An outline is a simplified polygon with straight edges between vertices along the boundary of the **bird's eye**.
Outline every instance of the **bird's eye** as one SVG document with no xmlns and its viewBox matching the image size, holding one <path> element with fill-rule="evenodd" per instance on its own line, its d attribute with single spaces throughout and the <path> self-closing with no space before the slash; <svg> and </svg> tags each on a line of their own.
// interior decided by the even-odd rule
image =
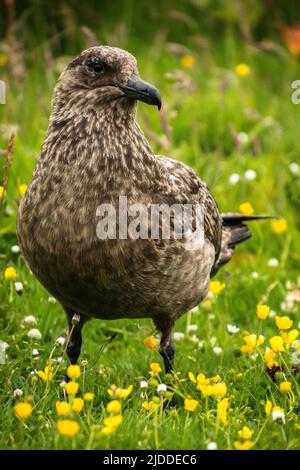
<svg viewBox="0 0 300 470">
<path fill-rule="evenodd" d="M 105 69 L 104 65 L 100 62 L 94 62 L 90 61 L 86 63 L 88 70 L 96 74 L 101 74 L 103 73 Z"/>
</svg>

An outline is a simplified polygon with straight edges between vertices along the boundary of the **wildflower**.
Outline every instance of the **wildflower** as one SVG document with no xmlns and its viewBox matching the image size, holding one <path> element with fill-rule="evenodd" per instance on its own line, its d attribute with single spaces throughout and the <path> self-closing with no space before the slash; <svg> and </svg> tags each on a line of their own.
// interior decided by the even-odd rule
<svg viewBox="0 0 300 470">
<path fill-rule="evenodd" d="M 81 373 L 80 371 L 80 367 L 77 365 L 70 365 L 67 369 L 67 374 L 70 379 L 75 379 L 79 378 Z"/>
<path fill-rule="evenodd" d="M 21 197 L 21 198 L 25 195 L 27 188 L 27 184 L 20 184 L 18 188 L 19 193 Z"/>
<path fill-rule="evenodd" d="M 283 344 L 283 338 L 279 336 L 273 336 L 269 341 L 271 347 L 274 352 L 281 352 L 285 350 Z"/>
<path fill-rule="evenodd" d="M 265 406 L 265 411 L 267 416 L 270 416 L 271 415 L 272 407 L 272 402 L 269 400 L 267 400 Z"/>
<path fill-rule="evenodd" d="M 239 332 L 240 330 L 237 326 L 229 324 L 227 326 L 227 331 L 232 334 L 235 334 Z"/>
<path fill-rule="evenodd" d="M 39 354 L 39 353 L 38 349 L 33 349 L 32 352 L 33 357 L 34 356 L 38 356 Z"/>
<path fill-rule="evenodd" d="M 185 336 L 183 332 L 174 332 L 173 337 L 174 341 L 180 341 L 185 338 L 183 337 Z"/>
<path fill-rule="evenodd" d="M 121 410 L 122 406 L 120 402 L 121 401 L 116 400 L 112 400 L 107 404 L 106 409 L 108 413 L 117 414 L 119 414 Z"/>
<path fill-rule="evenodd" d="M 252 435 L 253 435 L 253 431 L 248 428 L 250 427 L 245 426 L 241 429 L 243 430 L 238 431 L 238 436 L 240 440 L 247 440 L 251 439 Z"/>
<path fill-rule="evenodd" d="M 251 277 L 254 279 L 258 279 L 259 275 L 256 271 L 255 271 L 251 273 Z"/>
<path fill-rule="evenodd" d="M 56 411 L 57 415 L 62 416 L 66 416 L 70 411 L 70 405 L 68 402 L 64 401 L 56 401 Z"/>
<path fill-rule="evenodd" d="M 160 383 L 157 388 L 157 392 L 160 393 L 165 393 L 167 390 L 167 388 L 166 384 L 162 383 Z"/>
<path fill-rule="evenodd" d="M 234 173 L 230 175 L 229 179 L 229 183 L 232 185 L 234 185 L 238 183 L 240 179 L 240 175 L 236 173 Z"/>
<path fill-rule="evenodd" d="M 27 334 L 27 335 L 30 339 L 39 340 L 42 338 L 42 334 L 41 333 L 37 328 L 34 328 L 30 330 Z"/>
<path fill-rule="evenodd" d="M 277 267 L 279 264 L 279 262 L 277 258 L 272 258 L 268 260 L 268 265 L 271 267 Z"/>
<path fill-rule="evenodd" d="M 17 274 L 17 272 L 15 268 L 11 266 L 9 267 L 7 267 L 4 272 L 4 276 L 5 280 L 14 280 L 16 278 Z"/>
<path fill-rule="evenodd" d="M 216 356 L 219 356 L 223 354 L 223 349 L 221 347 L 217 346 L 216 345 L 213 349 L 213 353 L 214 352 Z"/>
<path fill-rule="evenodd" d="M 83 397 L 85 401 L 93 401 L 94 399 L 94 393 L 88 392 L 86 392 Z"/>
<path fill-rule="evenodd" d="M 80 315 L 76 313 L 75 313 L 72 318 L 72 325 L 75 326 L 79 324 L 80 322 Z"/>
<path fill-rule="evenodd" d="M 6 350 L 9 346 L 10 345 L 6 342 L 2 341 L 0 341 L 0 350 L 1 352 L 5 352 Z"/>
<path fill-rule="evenodd" d="M 288 346 L 289 346 L 295 341 L 299 334 L 299 331 L 296 329 L 294 329 L 289 332 L 285 332 L 283 331 L 281 332 L 281 336 L 283 339 L 284 343 Z"/>
<path fill-rule="evenodd" d="M 74 398 L 71 405 L 72 407 L 72 411 L 74 411 L 76 413 L 80 413 L 82 410 L 84 406 L 84 400 L 81 398 Z"/>
<path fill-rule="evenodd" d="M 75 382 L 71 381 L 67 383 L 65 383 L 64 387 L 68 395 L 76 395 L 77 391 L 78 393 L 79 384 Z"/>
<path fill-rule="evenodd" d="M 292 174 L 296 175 L 300 175 L 300 167 L 297 163 L 293 162 L 289 164 L 289 168 Z M 1 195 L 0 193 L 0 197 L 1 199 Z"/>
<path fill-rule="evenodd" d="M 148 337 L 144 339 L 144 344 L 147 348 L 152 350 L 157 348 L 158 344 L 158 340 L 153 336 L 148 336 Z"/>
<path fill-rule="evenodd" d="M 278 406 L 274 406 L 272 410 L 272 420 L 274 421 L 281 420 L 284 424 L 285 422 L 285 414 L 283 409 Z"/>
<path fill-rule="evenodd" d="M 253 169 L 249 169 L 245 172 L 245 176 L 246 180 L 251 181 L 255 180 L 256 178 L 256 173 Z"/>
<path fill-rule="evenodd" d="M 213 441 L 212 441 L 208 443 L 207 446 L 207 450 L 217 450 L 217 443 Z"/>
<path fill-rule="evenodd" d="M 64 345 L 66 340 L 65 337 L 61 336 L 56 339 L 56 343 L 58 346 L 62 346 Z"/>
<path fill-rule="evenodd" d="M 66 419 L 67 420 L 58 420 L 56 424 L 57 425 L 57 429 L 60 434 L 67 437 L 72 437 L 76 435 L 79 432 L 80 428 L 79 424 L 75 421 Z"/>
<path fill-rule="evenodd" d="M 188 372 L 188 376 L 191 382 L 196 383 L 196 379 L 194 374 L 192 372 Z"/>
<path fill-rule="evenodd" d="M 197 386 L 199 387 L 201 385 L 208 385 L 210 382 L 210 380 L 206 378 L 205 374 L 201 373 L 199 373 L 196 380 L 197 382 Z"/>
<path fill-rule="evenodd" d="M 188 324 L 187 331 L 189 332 L 193 332 L 197 331 L 198 327 L 196 324 L 190 324 L 189 326 Z"/>
<path fill-rule="evenodd" d="M 241 204 L 240 204 L 239 208 L 241 213 L 245 215 L 250 215 L 254 214 L 254 210 L 250 202 L 245 202 Z"/>
<path fill-rule="evenodd" d="M 288 228 L 287 222 L 286 219 L 282 218 L 278 218 L 280 219 L 275 219 L 271 221 L 271 227 L 273 232 L 277 234 L 281 234 L 286 232 Z"/>
<path fill-rule="evenodd" d="M 113 398 L 127 398 L 130 393 L 132 392 L 133 388 L 133 386 L 131 385 L 127 388 L 125 389 L 116 387 L 116 385 L 112 385 L 110 389 L 108 391 L 109 396 Z"/>
<path fill-rule="evenodd" d="M 274 366 L 278 366 L 278 363 L 275 359 L 276 354 L 272 349 L 268 348 L 267 347 L 264 355 L 264 359 L 267 367 L 271 369 Z"/>
<path fill-rule="evenodd" d="M 148 382 L 144 380 L 143 379 L 140 383 L 140 388 L 145 389 L 143 388 L 148 388 Z"/>
<path fill-rule="evenodd" d="M 220 422 L 224 425 L 226 426 L 228 423 L 227 415 L 227 411 L 229 406 L 229 399 L 227 398 L 223 398 L 222 400 L 218 402 L 217 409 L 217 417 Z"/>
<path fill-rule="evenodd" d="M 196 62 L 196 58 L 192 55 L 190 54 L 186 54 L 182 56 L 181 55 L 180 61 L 181 65 L 185 68 L 189 68 L 187 69 L 193 68 Z"/>
<path fill-rule="evenodd" d="M 35 317 L 32 315 L 27 315 L 29 316 L 25 316 L 23 320 L 26 325 L 28 325 L 32 326 L 36 325 L 37 321 Z"/>
<path fill-rule="evenodd" d="M 122 415 L 119 414 L 114 416 L 104 418 L 103 422 L 105 426 L 116 429 L 117 428 L 119 427 L 123 420 L 123 419 Z"/>
<path fill-rule="evenodd" d="M 256 443 L 250 440 L 246 440 L 242 442 L 238 441 L 236 441 L 235 440 L 234 445 L 237 450 L 248 450 L 252 448 L 255 444 Z"/>
<path fill-rule="evenodd" d="M 143 402 L 142 406 L 145 410 L 150 411 L 152 411 L 156 409 L 159 405 L 156 403 L 152 401 L 148 402 L 149 401 L 144 401 L 146 402 Z"/>
<path fill-rule="evenodd" d="M 52 380 L 53 376 L 53 368 L 50 366 L 46 366 L 43 372 L 42 370 L 41 370 L 37 372 L 37 375 L 45 382 L 49 382 Z"/>
<path fill-rule="evenodd" d="M 0 186 L 0 201 L 1 203 L 2 199 L 4 199 L 6 192 L 3 186 Z"/>
<path fill-rule="evenodd" d="M 260 335 L 257 339 L 257 335 L 256 334 L 252 334 L 244 337 L 243 339 L 245 343 L 246 344 L 242 346 L 241 351 L 245 353 L 251 353 L 255 352 L 256 348 L 260 346 L 260 345 L 264 343 L 264 336 Z"/>
<path fill-rule="evenodd" d="M 264 305 L 260 304 L 256 306 L 256 310 L 257 316 L 260 320 L 265 320 L 268 316 L 270 311 L 270 307 L 266 305 Z"/>
<path fill-rule="evenodd" d="M 21 420 L 28 418 L 32 413 L 32 409 L 33 409 L 31 404 L 26 402 L 20 402 L 15 405 L 14 410 L 16 417 L 20 419 Z"/>
<path fill-rule="evenodd" d="M 23 393 L 22 389 L 15 389 L 13 393 L 14 398 L 18 398 L 22 396 L 23 394 Z"/>
<path fill-rule="evenodd" d="M 195 411 L 199 403 L 197 400 L 191 399 L 185 399 L 184 402 L 184 407 L 186 411 L 193 412 Z"/>
<path fill-rule="evenodd" d="M 150 366 L 151 370 L 151 375 L 155 376 L 159 374 L 162 370 L 159 364 L 155 362 L 153 364 L 152 362 Z"/>
<path fill-rule="evenodd" d="M 247 144 L 249 141 L 249 135 L 245 132 L 239 132 L 237 135 L 237 139 L 240 144 Z"/>
<path fill-rule="evenodd" d="M 250 66 L 244 63 L 241 63 L 235 66 L 235 73 L 240 77 L 245 77 L 249 75 L 251 71 Z"/>
<path fill-rule="evenodd" d="M 209 290 L 211 294 L 216 295 L 218 295 L 225 287 L 225 283 L 223 283 L 219 281 L 210 281 L 210 286 Z"/>
<path fill-rule="evenodd" d="M 20 249 L 19 245 L 13 245 L 11 248 L 11 252 L 15 254 L 16 254 L 20 253 Z M 1 200 L 1 196 L 0 194 L 0 198 Z"/>
<path fill-rule="evenodd" d="M 282 330 L 286 330 L 291 328 L 293 324 L 293 321 L 287 316 L 275 316 L 275 321 L 278 328 L 278 329 Z"/>
<path fill-rule="evenodd" d="M 212 386 L 211 395 L 217 398 L 222 398 L 226 395 L 227 391 L 227 387 L 225 383 L 217 383 L 213 385 Z"/>
<path fill-rule="evenodd" d="M 23 289 L 23 283 L 21 282 L 15 282 L 14 285 L 15 285 L 15 289 L 17 293 L 17 294 L 22 295 Z"/>
<path fill-rule="evenodd" d="M 289 381 L 283 381 L 285 382 L 281 382 L 279 386 L 280 392 L 284 394 L 287 393 L 291 391 L 291 382 Z"/>
</svg>

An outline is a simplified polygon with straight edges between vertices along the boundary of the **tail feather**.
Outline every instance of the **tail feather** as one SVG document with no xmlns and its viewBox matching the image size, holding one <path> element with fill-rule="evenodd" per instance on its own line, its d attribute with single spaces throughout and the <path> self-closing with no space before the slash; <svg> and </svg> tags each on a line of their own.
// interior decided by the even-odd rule
<svg viewBox="0 0 300 470">
<path fill-rule="evenodd" d="M 223 213 L 221 215 L 223 223 L 222 234 L 222 238 L 221 251 L 212 271 L 211 276 L 213 276 L 222 266 L 230 261 L 234 253 L 234 250 L 236 246 L 252 237 L 252 235 L 248 227 L 245 222 L 257 220 L 271 219 L 275 217 L 265 215 L 261 216 L 253 215 L 246 215 L 238 213 Z"/>
</svg>

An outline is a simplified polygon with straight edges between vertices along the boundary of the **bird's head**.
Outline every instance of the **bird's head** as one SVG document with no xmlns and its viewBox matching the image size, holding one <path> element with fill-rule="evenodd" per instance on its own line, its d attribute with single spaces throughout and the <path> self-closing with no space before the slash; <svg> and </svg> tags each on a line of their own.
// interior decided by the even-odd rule
<svg viewBox="0 0 300 470">
<path fill-rule="evenodd" d="M 82 98 L 86 97 L 86 105 L 90 99 L 100 106 L 104 104 L 109 105 L 120 103 L 124 109 L 124 107 L 132 108 L 136 100 L 161 108 L 161 97 L 159 92 L 155 87 L 144 81 L 139 77 L 136 59 L 129 53 L 121 49 L 105 46 L 95 46 L 84 51 L 70 63 L 62 74 L 58 83 L 58 88 L 60 99 L 64 93 L 67 96 L 74 96 L 74 92 L 78 92 Z"/>
</svg>

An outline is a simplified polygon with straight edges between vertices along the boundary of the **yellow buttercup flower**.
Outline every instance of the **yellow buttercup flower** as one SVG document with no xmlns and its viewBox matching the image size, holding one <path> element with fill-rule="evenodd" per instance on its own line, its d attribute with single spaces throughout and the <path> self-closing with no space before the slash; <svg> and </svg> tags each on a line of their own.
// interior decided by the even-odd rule
<svg viewBox="0 0 300 470">
<path fill-rule="evenodd" d="M 279 336 L 273 336 L 269 341 L 271 347 L 274 352 L 282 352 L 285 350 L 283 344 L 283 338 Z"/>
<path fill-rule="evenodd" d="M 120 402 L 121 401 L 116 400 L 112 400 L 107 404 L 106 409 L 108 413 L 117 414 L 119 414 L 121 410 L 122 406 Z"/>
<path fill-rule="evenodd" d="M 238 441 L 236 441 L 235 440 L 234 445 L 237 450 L 248 450 L 252 448 L 255 444 L 255 442 L 250 440 L 246 440 L 242 442 Z"/>
<path fill-rule="evenodd" d="M 240 77 L 245 77 L 249 75 L 251 71 L 250 66 L 244 63 L 239 63 L 241 64 L 236 65 L 235 69 L 235 73 Z"/>
<path fill-rule="evenodd" d="M 7 280 L 14 280 L 16 278 L 17 274 L 17 272 L 15 268 L 11 266 L 9 267 L 7 267 L 4 272 L 4 278 Z"/>
<path fill-rule="evenodd" d="M 84 400 L 87 401 L 93 401 L 94 397 L 94 393 L 88 392 L 87 391 L 84 395 Z"/>
<path fill-rule="evenodd" d="M 105 435 L 109 435 L 115 432 L 117 428 L 113 427 L 106 426 L 101 430 L 101 434 Z"/>
<path fill-rule="evenodd" d="M 72 401 L 71 408 L 72 406 L 72 411 L 74 411 L 76 413 L 80 413 L 82 410 L 84 406 L 84 400 L 81 398 L 74 398 Z"/>
<path fill-rule="evenodd" d="M 225 383 L 217 383 L 211 386 L 211 395 L 217 398 L 222 398 L 226 395 L 227 391 L 227 387 Z"/>
<path fill-rule="evenodd" d="M 133 388 L 133 386 L 131 385 L 127 388 L 125 389 L 117 387 L 113 384 L 109 390 L 108 391 L 109 396 L 113 398 L 127 398 L 130 393 L 132 392 Z"/>
<path fill-rule="evenodd" d="M 0 203 L 5 196 L 6 192 L 3 186 L 0 185 Z"/>
<path fill-rule="evenodd" d="M 270 307 L 266 305 L 257 305 L 256 308 L 257 317 L 262 320 L 265 320 L 267 318 L 270 311 Z"/>
<path fill-rule="evenodd" d="M 190 380 L 192 383 L 196 383 L 196 379 L 194 374 L 192 372 L 188 372 L 188 376 Z"/>
<path fill-rule="evenodd" d="M 76 395 L 77 391 L 78 393 L 79 384 L 75 382 L 71 381 L 64 385 L 64 387 L 68 395 Z"/>
<path fill-rule="evenodd" d="M 266 365 L 268 368 L 272 368 L 274 366 L 278 366 L 278 362 L 275 359 L 276 354 L 272 349 L 268 348 L 267 347 L 264 356 L 264 358 Z"/>
<path fill-rule="evenodd" d="M 22 198 L 25 194 L 28 186 L 27 184 L 20 184 L 18 188 L 19 193 Z"/>
<path fill-rule="evenodd" d="M 213 392 L 213 386 L 209 384 L 208 385 L 200 384 L 197 387 L 200 391 L 204 398 L 205 397 L 212 396 Z"/>
<path fill-rule="evenodd" d="M 37 372 L 37 375 L 45 382 L 49 382 L 52 380 L 53 376 L 53 370 L 52 366 L 46 366 L 43 372 L 42 370 L 41 370 Z"/>
<path fill-rule="evenodd" d="M 190 54 L 186 54 L 182 56 L 181 55 L 180 61 L 181 65 L 185 68 L 193 68 L 196 62 L 196 60 L 194 56 Z"/>
<path fill-rule="evenodd" d="M 241 351 L 245 353 L 254 353 L 257 347 L 264 343 L 265 338 L 261 334 L 257 339 L 257 335 L 256 334 L 252 334 L 244 337 L 243 339 L 245 343 L 246 344 L 242 346 Z"/>
<path fill-rule="evenodd" d="M 75 421 L 66 419 L 67 420 L 58 420 L 56 424 L 58 432 L 62 435 L 68 437 L 72 437 L 76 435 L 79 432 L 80 428 L 79 424 Z"/>
<path fill-rule="evenodd" d="M 80 371 L 80 367 L 77 365 L 70 365 L 67 369 L 67 374 L 70 379 L 75 379 L 79 378 L 81 373 Z"/>
<path fill-rule="evenodd" d="M 199 403 L 197 400 L 191 399 L 185 399 L 184 402 L 184 407 L 186 411 L 193 412 L 195 411 Z"/>
<path fill-rule="evenodd" d="M 287 316 L 275 316 L 275 320 L 277 327 L 281 330 L 286 330 L 291 328 L 293 324 L 293 321 Z"/>
<path fill-rule="evenodd" d="M 70 405 L 68 402 L 64 401 L 57 401 L 56 404 L 56 411 L 57 415 L 61 416 L 65 416 L 70 413 Z"/>
<path fill-rule="evenodd" d="M 105 426 L 112 428 L 113 428 L 117 429 L 115 428 L 119 427 L 123 420 L 123 419 L 122 415 L 114 415 L 116 416 L 108 417 L 104 418 L 103 422 Z"/>
<path fill-rule="evenodd" d="M 20 420 L 24 420 L 28 418 L 32 413 L 33 408 L 31 404 L 26 402 L 21 402 L 19 403 L 18 403 L 14 406 L 14 410 L 16 417 L 20 419 Z"/>
<path fill-rule="evenodd" d="M 205 375 L 206 374 L 201 373 L 200 372 L 197 376 L 196 382 L 197 380 L 197 386 L 199 387 L 201 385 L 208 385 L 210 383 L 210 379 L 207 379 Z"/>
<path fill-rule="evenodd" d="M 270 416 L 272 411 L 272 402 L 269 400 L 267 400 L 265 406 L 265 411 L 267 416 Z"/>
<path fill-rule="evenodd" d="M 147 348 L 152 350 L 157 348 L 157 347 L 159 343 L 157 339 L 153 336 L 148 336 L 148 337 L 144 339 L 144 344 Z"/>
<path fill-rule="evenodd" d="M 240 440 L 250 440 L 253 434 L 253 432 L 249 427 L 245 426 L 243 426 L 243 428 L 239 431 L 238 432 L 238 436 Z"/>
<path fill-rule="evenodd" d="M 217 417 L 220 422 L 224 425 L 228 425 L 227 412 L 227 411 L 229 407 L 229 399 L 227 398 L 223 398 L 222 400 L 218 402 L 217 409 Z"/>
<path fill-rule="evenodd" d="M 150 366 L 151 372 L 151 374 L 154 376 L 158 375 L 162 370 L 159 364 L 155 362 L 153 364 L 152 362 Z"/>
<path fill-rule="evenodd" d="M 149 401 L 144 401 L 142 405 L 143 408 L 148 411 L 152 411 L 156 409 L 159 406 L 158 403 L 156 403 L 152 401 L 148 402 Z"/>
<path fill-rule="evenodd" d="M 287 393 L 291 391 L 291 382 L 289 381 L 283 381 L 285 382 L 281 382 L 279 386 L 280 392 L 284 394 Z"/>
<path fill-rule="evenodd" d="M 290 346 L 297 338 L 299 334 L 299 331 L 295 329 L 294 329 L 289 332 L 287 332 L 281 331 L 281 336 L 283 339 L 284 343 L 288 346 Z"/>
<path fill-rule="evenodd" d="M 245 202 L 241 204 L 240 204 L 239 208 L 241 213 L 244 215 L 253 215 L 254 213 L 254 209 L 251 204 L 250 202 Z"/>
<path fill-rule="evenodd" d="M 210 281 L 210 286 L 209 290 L 211 294 L 216 295 L 218 295 L 225 287 L 225 283 L 218 281 Z"/>
<path fill-rule="evenodd" d="M 277 234 L 281 234 L 286 232 L 288 228 L 288 227 L 286 219 L 282 218 L 280 218 L 271 221 L 271 227 L 273 232 Z"/>
</svg>

